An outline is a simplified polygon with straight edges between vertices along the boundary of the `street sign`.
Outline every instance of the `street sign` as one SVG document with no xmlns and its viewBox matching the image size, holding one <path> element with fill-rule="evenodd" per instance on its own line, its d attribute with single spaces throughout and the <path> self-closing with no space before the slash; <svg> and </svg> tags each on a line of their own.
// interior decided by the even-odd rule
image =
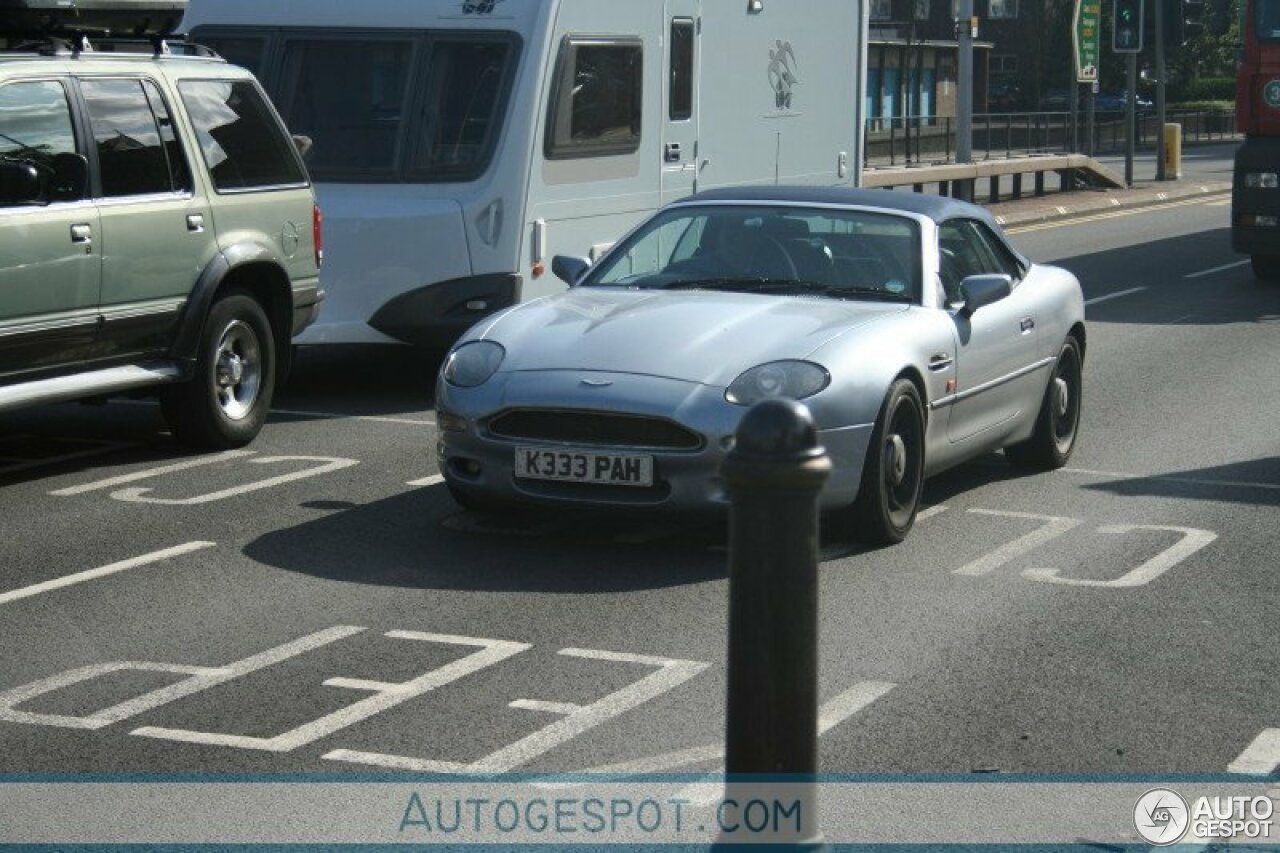
<svg viewBox="0 0 1280 853">
<path fill-rule="evenodd" d="M 1100 32 L 1101 0 L 1075 0 L 1075 7 L 1072 30 L 1077 81 L 1082 83 L 1097 81 L 1100 46 Z"/>
</svg>

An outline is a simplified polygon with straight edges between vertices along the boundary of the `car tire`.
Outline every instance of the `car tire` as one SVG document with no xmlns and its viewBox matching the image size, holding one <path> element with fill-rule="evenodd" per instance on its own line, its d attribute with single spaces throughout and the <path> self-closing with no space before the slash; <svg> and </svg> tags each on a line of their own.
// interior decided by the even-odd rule
<svg viewBox="0 0 1280 853">
<path fill-rule="evenodd" d="M 1252 270 L 1256 279 L 1267 281 L 1280 281 L 1280 255 L 1251 255 L 1251 262 Z"/>
<path fill-rule="evenodd" d="M 909 379 L 901 378 L 891 385 L 881 408 L 866 454 L 858 496 L 847 514 L 847 529 L 861 543 L 877 546 L 890 545 L 903 541 L 912 528 L 919 506 L 923 483 L 925 419 L 919 390 Z"/>
<path fill-rule="evenodd" d="M 244 446 L 256 437 L 266 420 L 275 387 L 277 365 L 273 332 L 265 312 L 257 300 L 243 291 L 231 291 L 214 302 L 203 324 L 193 377 L 189 381 L 162 389 L 161 402 L 163 413 L 176 438 L 184 444 L 204 450 L 219 450 Z"/>
<path fill-rule="evenodd" d="M 1068 336 L 1060 352 L 1039 410 L 1034 431 L 1030 439 L 1004 448 L 1005 457 L 1017 468 L 1044 471 L 1059 468 L 1066 464 L 1074 448 L 1078 434 L 1082 399 L 1082 362 L 1080 345 L 1074 336 Z"/>
</svg>

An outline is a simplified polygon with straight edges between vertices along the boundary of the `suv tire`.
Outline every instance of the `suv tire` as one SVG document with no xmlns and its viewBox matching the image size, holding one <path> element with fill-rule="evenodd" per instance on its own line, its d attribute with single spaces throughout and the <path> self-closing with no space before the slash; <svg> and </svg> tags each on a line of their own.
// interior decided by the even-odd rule
<svg viewBox="0 0 1280 853">
<path fill-rule="evenodd" d="M 194 374 L 190 381 L 161 390 L 162 410 L 177 439 L 183 443 L 200 449 L 219 450 L 244 446 L 253 440 L 265 422 L 273 395 L 276 377 L 275 338 L 263 308 L 256 299 L 242 291 L 232 291 L 218 298 L 211 307 L 202 328 Z"/>
</svg>

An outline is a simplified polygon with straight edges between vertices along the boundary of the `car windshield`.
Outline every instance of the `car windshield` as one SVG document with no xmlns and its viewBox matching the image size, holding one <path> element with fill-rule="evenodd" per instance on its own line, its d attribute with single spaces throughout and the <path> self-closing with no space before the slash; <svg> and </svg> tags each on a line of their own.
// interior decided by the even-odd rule
<svg viewBox="0 0 1280 853">
<path fill-rule="evenodd" d="M 640 289 L 712 289 L 917 302 L 921 291 L 921 244 L 918 223 L 906 215 L 857 209 L 814 208 L 784 205 L 687 205 L 662 211 L 613 251 L 582 281 L 587 286 L 621 286 Z"/>
</svg>

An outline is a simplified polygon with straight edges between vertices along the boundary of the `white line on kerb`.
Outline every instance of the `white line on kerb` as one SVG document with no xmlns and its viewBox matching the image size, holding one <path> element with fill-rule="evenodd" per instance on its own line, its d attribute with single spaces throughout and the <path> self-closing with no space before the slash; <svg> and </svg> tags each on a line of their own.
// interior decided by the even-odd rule
<svg viewBox="0 0 1280 853">
<path fill-rule="evenodd" d="M 0 594 L 0 605 L 41 594 L 46 592 L 114 574 L 174 557 L 215 546 L 215 542 L 201 541 L 195 541 L 172 547 L 101 567 L 54 579 L 5 593 Z"/>
<path fill-rule="evenodd" d="M 1210 275 L 1243 266 L 1251 262 L 1247 259 L 1227 264 L 1185 275 L 1184 278 L 1189 279 L 1193 279 Z"/>
<path fill-rule="evenodd" d="M 1262 731 L 1255 739 L 1228 767 L 1228 772 L 1234 773 L 1264 775 L 1280 769 L 1280 728 L 1270 728 Z"/>
<path fill-rule="evenodd" d="M 1107 294 L 1089 299 L 1084 302 L 1086 306 L 1130 295 L 1147 290 L 1147 286 L 1142 286 Z"/>
<path fill-rule="evenodd" d="M 244 450 L 229 450 L 217 454 L 109 478 L 77 486 L 51 491 L 50 494 L 56 496 L 71 496 L 112 487 L 171 473 L 217 463 L 226 460 L 253 455 L 256 451 Z"/>
</svg>

